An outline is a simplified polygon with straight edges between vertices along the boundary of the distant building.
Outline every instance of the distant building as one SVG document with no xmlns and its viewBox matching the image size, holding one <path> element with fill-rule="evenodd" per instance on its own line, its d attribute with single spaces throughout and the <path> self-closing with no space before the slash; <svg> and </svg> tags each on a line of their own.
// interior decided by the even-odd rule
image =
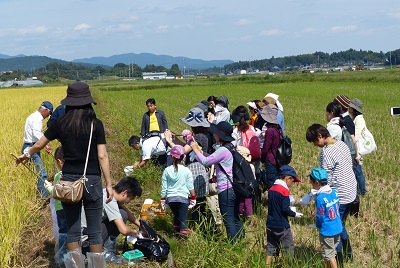
<svg viewBox="0 0 400 268">
<path fill-rule="evenodd" d="M 43 86 L 44 84 L 43 82 L 39 80 L 35 80 L 27 78 L 29 79 L 22 81 L 17 80 L 13 80 L 2 82 L 0 82 L 0 87 L 18 87 L 23 86 L 27 87 L 38 86 Z"/>
<path fill-rule="evenodd" d="M 143 79 L 149 80 L 166 79 L 167 77 L 167 73 L 165 72 L 149 73 L 151 72 L 146 72 L 142 73 L 142 75 Z"/>
</svg>

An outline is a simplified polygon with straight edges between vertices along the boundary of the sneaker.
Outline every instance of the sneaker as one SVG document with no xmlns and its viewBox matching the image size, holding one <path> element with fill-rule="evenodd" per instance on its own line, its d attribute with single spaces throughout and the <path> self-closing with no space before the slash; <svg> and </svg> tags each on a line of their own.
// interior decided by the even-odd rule
<svg viewBox="0 0 400 268">
<path fill-rule="evenodd" d="M 189 230 L 182 230 L 181 229 L 180 234 L 185 235 L 190 235 L 191 233 L 191 231 Z"/>
</svg>

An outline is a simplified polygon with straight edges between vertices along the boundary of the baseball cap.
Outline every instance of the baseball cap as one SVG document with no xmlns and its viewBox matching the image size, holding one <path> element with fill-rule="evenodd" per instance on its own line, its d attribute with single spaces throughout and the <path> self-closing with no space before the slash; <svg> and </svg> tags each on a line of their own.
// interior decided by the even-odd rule
<svg viewBox="0 0 400 268">
<path fill-rule="evenodd" d="M 49 110 L 50 112 L 51 115 L 53 111 L 53 106 L 51 102 L 47 101 L 44 101 L 40 106 L 45 108 Z"/>
<path fill-rule="evenodd" d="M 177 159 L 181 159 L 184 155 L 185 153 L 185 149 L 180 145 L 176 145 L 174 146 L 173 146 L 170 152 L 171 156 L 172 156 Z"/>
<path fill-rule="evenodd" d="M 288 165 L 284 165 L 279 168 L 278 173 L 281 176 L 290 176 L 294 178 L 294 182 L 301 182 L 299 178 L 297 176 L 296 172 L 294 168 Z"/>
<path fill-rule="evenodd" d="M 325 169 L 321 168 L 313 168 L 311 172 L 308 176 L 316 180 L 321 183 L 327 183 L 328 181 L 328 174 Z"/>
</svg>

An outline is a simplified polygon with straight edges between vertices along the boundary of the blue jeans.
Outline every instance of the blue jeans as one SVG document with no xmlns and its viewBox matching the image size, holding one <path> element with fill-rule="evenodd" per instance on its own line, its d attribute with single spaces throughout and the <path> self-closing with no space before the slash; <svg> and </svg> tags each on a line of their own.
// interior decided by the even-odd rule
<svg viewBox="0 0 400 268">
<path fill-rule="evenodd" d="M 66 218 L 68 230 L 67 235 L 67 243 L 78 242 L 81 240 L 81 212 L 83 208 L 86 216 L 88 240 L 90 244 L 103 244 L 102 237 L 102 231 L 101 226 L 102 220 L 103 198 L 102 184 L 100 176 L 96 175 L 85 175 L 89 179 L 85 183 L 86 187 L 83 192 L 83 197 L 77 204 L 62 203 Z M 72 181 L 78 180 L 81 176 L 77 174 L 63 174 L 63 180 Z M 82 208 L 82 204 L 85 206 Z"/>
<path fill-rule="evenodd" d="M 31 160 L 33 162 L 36 172 L 40 177 L 42 179 L 37 178 L 37 188 L 42 198 L 46 198 L 48 196 L 48 192 L 45 187 L 44 185 L 44 181 L 47 180 L 47 173 L 40 155 L 40 152 L 36 153 L 37 154 L 32 155 Z M 33 145 L 33 143 L 24 143 L 22 148 L 22 152 L 23 152 L 25 148 L 34 146 Z"/>
<path fill-rule="evenodd" d="M 349 236 L 345 227 L 345 222 L 349 211 L 349 207 L 350 203 L 348 204 L 340 204 L 339 207 L 339 212 L 342 224 L 342 231 L 340 234 L 340 240 L 338 245 L 336 249 L 337 252 L 342 252 L 342 239 L 348 239 Z"/>
<path fill-rule="evenodd" d="M 357 163 L 356 166 L 355 170 L 355 174 L 358 186 L 358 192 L 363 196 L 365 195 L 367 191 L 366 188 L 366 182 L 365 177 L 362 170 L 362 166 Z"/>
<path fill-rule="evenodd" d="M 57 212 L 56 210 L 58 228 L 59 228 L 58 248 L 55 250 L 58 251 L 58 255 L 57 252 L 56 252 L 56 256 L 58 256 L 58 259 L 56 259 L 56 262 L 61 265 L 63 262 L 63 255 L 67 253 L 66 247 L 67 235 L 67 231 L 68 229 L 65 215 L 64 210 L 58 210 Z"/>
<path fill-rule="evenodd" d="M 239 218 L 239 198 L 236 198 L 235 192 L 234 192 L 233 188 L 228 188 L 228 189 L 218 194 L 218 198 L 220 210 L 225 226 L 227 232 L 228 238 L 232 244 L 236 241 L 235 240 L 243 238 L 245 234 L 244 229 L 242 223 Z"/>
<path fill-rule="evenodd" d="M 168 205 L 172 211 L 174 215 L 173 224 L 175 226 L 179 226 L 180 230 L 184 230 L 187 229 L 187 221 L 188 209 L 188 205 L 187 203 L 175 202 L 169 202 Z"/>
</svg>

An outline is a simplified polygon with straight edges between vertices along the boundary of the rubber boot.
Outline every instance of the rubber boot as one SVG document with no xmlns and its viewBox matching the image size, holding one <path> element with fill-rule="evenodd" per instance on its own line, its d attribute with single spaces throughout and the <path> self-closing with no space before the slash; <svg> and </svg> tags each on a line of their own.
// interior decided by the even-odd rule
<svg viewBox="0 0 400 268">
<path fill-rule="evenodd" d="M 98 253 L 93 252 L 89 252 L 87 253 L 88 263 L 88 268 L 106 268 L 105 254 L 104 252 Z"/>
<path fill-rule="evenodd" d="M 109 236 L 105 242 L 104 245 L 105 258 L 106 262 L 118 264 L 122 264 L 124 260 L 125 259 L 121 256 L 118 256 L 116 253 L 116 237 L 114 236 Z"/>
<path fill-rule="evenodd" d="M 352 248 L 350 242 L 351 241 L 347 238 L 348 239 L 342 239 L 343 251 L 344 256 L 343 256 L 346 261 L 354 262 L 353 261 L 353 255 Z"/>
<path fill-rule="evenodd" d="M 81 252 L 80 248 L 78 248 L 76 249 L 71 251 L 67 251 L 67 253 L 63 255 L 64 259 L 64 263 L 66 268 L 85 268 L 85 258 L 83 254 Z"/>
<path fill-rule="evenodd" d="M 343 256 L 342 252 L 337 252 L 336 259 L 338 268 L 344 268 L 344 265 Z"/>
</svg>

